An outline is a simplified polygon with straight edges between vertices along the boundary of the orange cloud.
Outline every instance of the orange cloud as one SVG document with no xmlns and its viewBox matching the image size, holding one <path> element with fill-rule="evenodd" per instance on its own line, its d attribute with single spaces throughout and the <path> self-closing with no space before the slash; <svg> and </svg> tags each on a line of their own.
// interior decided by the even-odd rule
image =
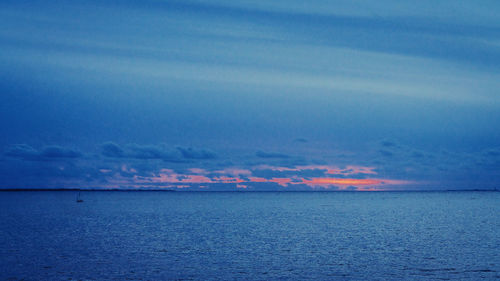
<svg viewBox="0 0 500 281">
<path fill-rule="evenodd" d="M 285 187 L 293 180 L 289 178 L 273 178 L 267 181 L 269 182 L 273 182 Z"/>
<path fill-rule="evenodd" d="M 286 186 L 293 180 L 290 178 L 273 178 L 269 179 L 258 177 L 249 177 L 249 181 L 252 182 L 259 182 L 257 183 L 269 182 L 276 183 L 282 186 Z"/>
<path fill-rule="evenodd" d="M 197 168 L 191 168 L 188 170 L 192 173 L 197 174 L 208 174 L 208 173 L 205 169 Z"/>
<path fill-rule="evenodd" d="M 385 179 L 370 178 L 364 179 L 342 178 L 313 178 L 311 179 L 303 179 L 299 183 L 307 185 L 312 187 L 319 186 L 338 186 L 343 187 L 352 186 L 356 187 L 365 186 L 370 186 L 393 185 L 402 185 L 412 183 L 408 181 L 399 180 Z M 362 188 L 358 188 L 358 190 L 363 190 L 367 191 L 371 188 L 364 187 Z M 291 183 L 294 184 L 299 184 L 297 183 Z"/>
<path fill-rule="evenodd" d="M 220 176 L 222 177 L 215 177 L 214 180 L 215 182 L 228 183 L 241 183 L 245 182 L 245 181 L 239 178 L 235 177 Z"/>
<path fill-rule="evenodd" d="M 249 177 L 250 182 L 267 182 L 268 180 L 264 178 L 258 177 Z"/>
<path fill-rule="evenodd" d="M 304 179 L 303 178 L 301 183 L 311 186 L 316 185 L 350 185 L 354 186 L 361 185 L 377 185 L 381 184 L 382 181 L 377 179 L 362 179 L 340 178 L 313 178 L 310 180 Z"/>
<path fill-rule="evenodd" d="M 108 182 L 113 185 L 119 185 L 133 187 L 165 187 L 186 188 L 195 185 L 199 187 L 207 188 L 207 184 L 235 184 L 236 188 L 246 188 L 251 187 L 251 183 L 274 183 L 284 187 L 291 185 L 305 185 L 314 189 L 319 188 L 336 188 L 342 190 L 350 190 L 369 191 L 382 190 L 391 185 L 402 185 L 412 183 L 408 181 L 376 178 L 365 178 L 361 179 L 357 178 L 331 177 L 329 175 L 372 174 L 376 174 L 374 167 L 354 166 L 347 166 L 341 169 L 333 166 L 319 165 L 297 166 L 293 168 L 266 166 L 261 165 L 252 169 L 265 169 L 279 171 L 294 171 L 298 172 L 308 170 L 324 170 L 324 176 L 316 177 L 302 177 L 298 175 L 293 175 L 289 177 L 275 177 L 271 178 L 257 177 L 252 176 L 252 170 L 235 168 L 228 168 L 221 170 L 213 171 L 209 171 L 199 168 L 190 168 L 188 174 L 180 174 L 171 169 L 161 169 L 159 173 L 149 176 L 141 176 L 136 174 L 132 178 L 124 177 L 117 173 L 108 178 Z M 130 172 L 135 172 L 134 169 L 122 166 L 120 170 Z M 221 174 L 217 176 L 212 176 L 215 174 Z"/>
</svg>

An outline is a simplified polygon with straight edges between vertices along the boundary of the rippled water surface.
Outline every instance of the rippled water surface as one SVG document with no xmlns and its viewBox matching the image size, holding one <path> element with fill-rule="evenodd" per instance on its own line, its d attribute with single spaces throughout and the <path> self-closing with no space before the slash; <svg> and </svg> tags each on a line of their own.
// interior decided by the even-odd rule
<svg viewBox="0 0 500 281">
<path fill-rule="evenodd" d="M 0 192 L 0 280 L 66 280 L 73 279 L 110 280 L 217 279 L 232 280 L 237 279 L 248 280 L 303 279 L 332 280 L 468 279 L 472 280 L 500 278 L 500 192 L 457 192 L 307 193 L 197 193 L 175 192 L 82 192 L 83 203 L 75 203 L 76 192 L 48 192 Z"/>
</svg>

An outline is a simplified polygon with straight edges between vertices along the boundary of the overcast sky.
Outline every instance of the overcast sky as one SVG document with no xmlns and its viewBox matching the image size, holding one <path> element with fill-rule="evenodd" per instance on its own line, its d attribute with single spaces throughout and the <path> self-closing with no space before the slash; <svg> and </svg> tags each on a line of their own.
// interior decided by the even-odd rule
<svg viewBox="0 0 500 281">
<path fill-rule="evenodd" d="M 184 190 L 405 190 L 500 189 L 500 1 L 364 1 L 288 0 L 284 1 L 216 0 L 169 1 L 165 0 L 123 1 L 58 1 L 1 1 L 0 9 L 0 188 L 166 188 Z"/>
</svg>

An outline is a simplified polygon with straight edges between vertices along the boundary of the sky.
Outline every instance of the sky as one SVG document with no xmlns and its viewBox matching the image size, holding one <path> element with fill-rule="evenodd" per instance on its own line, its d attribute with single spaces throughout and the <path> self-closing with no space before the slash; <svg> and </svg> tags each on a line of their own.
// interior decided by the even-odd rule
<svg viewBox="0 0 500 281">
<path fill-rule="evenodd" d="M 169 189 L 187 191 L 292 191 L 452 190 L 500 188 L 500 17 L 500 1 L 444 1 L 278 0 L 274 1 L 224 0 L 65 1 L 8 1 L 0 1 L 0 189 L 65 188 L 98 189 Z"/>
</svg>

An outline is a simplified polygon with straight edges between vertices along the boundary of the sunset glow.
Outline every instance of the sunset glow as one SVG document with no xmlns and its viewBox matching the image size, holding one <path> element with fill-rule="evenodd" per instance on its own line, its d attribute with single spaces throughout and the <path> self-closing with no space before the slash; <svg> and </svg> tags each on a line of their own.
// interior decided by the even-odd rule
<svg viewBox="0 0 500 281">
<path fill-rule="evenodd" d="M 273 184 L 285 189 L 292 188 L 296 188 L 300 186 L 308 187 L 312 190 L 319 188 L 338 190 L 349 190 L 370 191 L 390 189 L 390 186 L 401 186 L 414 183 L 410 181 L 367 177 L 363 178 L 335 177 L 327 177 L 332 174 L 365 176 L 376 175 L 375 167 L 349 166 L 342 168 L 333 168 L 329 166 L 307 166 L 287 167 L 260 166 L 249 169 L 233 168 L 229 168 L 223 171 L 217 170 L 212 172 L 204 169 L 196 168 L 187 169 L 189 173 L 178 173 L 171 169 L 162 169 L 160 173 L 148 177 L 144 176 L 134 175 L 131 180 L 117 175 L 107 178 L 109 182 L 114 182 L 118 184 L 133 186 L 137 188 L 146 188 L 163 187 L 184 189 L 198 186 L 202 184 L 224 184 L 233 186 L 239 189 L 250 189 L 257 184 Z M 268 177 L 262 177 L 252 176 L 256 172 L 261 172 L 264 170 L 283 173 L 295 172 L 293 176 Z M 301 172 L 315 170 L 323 173 L 326 177 L 307 177 L 301 176 Z M 132 170 L 123 165 L 122 170 L 130 171 Z"/>
</svg>

